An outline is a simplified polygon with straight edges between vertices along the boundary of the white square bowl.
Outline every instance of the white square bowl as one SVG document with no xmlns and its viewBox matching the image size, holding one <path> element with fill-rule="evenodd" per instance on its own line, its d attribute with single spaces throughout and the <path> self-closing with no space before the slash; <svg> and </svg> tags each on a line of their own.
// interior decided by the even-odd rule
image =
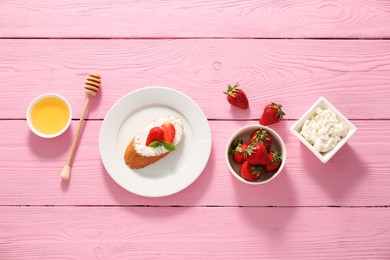
<svg viewBox="0 0 390 260">
<path fill-rule="evenodd" d="M 298 121 L 291 126 L 290 130 L 309 150 L 313 152 L 313 154 L 319 158 L 321 162 L 326 163 L 339 151 L 344 144 L 346 144 L 349 139 L 356 133 L 357 129 L 347 118 L 326 99 L 324 97 L 320 97 L 305 113 Z M 311 117 L 316 113 L 316 109 L 318 108 L 327 109 L 332 111 L 336 114 L 339 121 L 343 122 L 346 127 L 348 128 L 348 132 L 346 136 L 341 139 L 334 148 L 329 151 L 325 153 L 318 152 L 313 145 L 308 142 L 300 133 L 303 125 L 305 121 Z"/>
</svg>

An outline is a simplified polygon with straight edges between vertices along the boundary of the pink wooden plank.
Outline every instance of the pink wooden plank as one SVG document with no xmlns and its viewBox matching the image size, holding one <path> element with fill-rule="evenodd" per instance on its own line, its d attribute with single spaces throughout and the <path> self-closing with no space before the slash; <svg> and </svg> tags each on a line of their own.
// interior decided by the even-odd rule
<svg viewBox="0 0 390 260">
<path fill-rule="evenodd" d="M 18 1 L 0 2 L 0 37 L 121 37 L 144 38 L 208 37 L 291 38 L 386 38 L 390 37 L 389 17 L 390 5 L 388 0 L 341 0 L 293 1 L 283 2 L 275 0 L 261 1 L 231 1 L 227 2 L 222 0 L 208 1 L 203 0 L 189 1 L 129 1 L 87 0 L 74 2 L 70 0 L 62 1 Z"/>
<path fill-rule="evenodd" d="M 173 205 L 200 206 L 205 205 L 242 206 L 327 206 L 331 205 L 344 206 L 374 206 L 389 205 L 390 197 L 388 190 L 390 183 L 390 164 L 388 158 L 390 151 L 390 143 L 388 138 L 377 139 L 373 136 L 390 136 L 390 129 L 387 121 L 366 120 L 353 122 L 359 129 L 357 133 L 343 149 L 328 164 L 323 164 L 292 136 L 288 129 L 294 121 L 285 121 L 272 126 L 284 139 L 287 146 L 288 158 L 286 168 L 278 178 L 269 184 L 254 187 L 243 184 L 230 175 L 225 163 L 224 150 L 229 137 L 237 128 L 256 122 L 248 121 L 210 121 L 213 140 L 212 153 L 206 169 L 193 185 L 174 195 L 162 198 L 144 198 L 128 192 L 119 187 L 109 176 L 101 163 L 98 148 L 98 135 L 102 121 L 88 121 L 85 126 L 79 149 L 74 162 L 71 182 L 62 184 L 59 174 L 66 160 L 71 143 L 71 138 L 77 126 L 73 121 L 70 131 L 57 139 L 48 140 L 37 137 L 30 132 L 25 121 L 13 120 L 0 120 L 0 126 L 0 173 L 0 205 Z"/>
<path fill-rule="evenodd" d="M 389 259 L 390 255 L 390 221 L 390 210 L 385 208 L 241 208 L 185 207 L 181 208 L 161 207 L 100 208 L 88 207 L 0 207 L 0 258 L 5 259 L 65 259 L 239 259 L 286 259 Z"/>
<path fill-rule="evenodd" d="M 74 110 L 75 117 L 79 117 L 84 98 L 83 86 L 87 72 L 99 72 L 102 76 L 102 92 L 92 101 L 90 118 L 102 119 L 110 107 L 121 97 L 131 91 L 147 86 L 168 86 L 181 91 L 193 98 L 204 110 L 209 119 L 255 119 L 261 115 L 262 107 L 272 101 L 282 103 L 287 113 L 286 118 L 297 119 L 321 96 L 325 96 L 349 118 L 358 119 L 389 119 L 390 101 L 390 41 L 284 40 L 223 40 L 219 39 L 191 40 L 5 40 L 0 41 L 1 56 L 0 75 L 0 90 L 2 102 L 0 104 L 0 118 L 24 118 L 28 104 L 34 97 L 45 92 L 56 92 L 68 98 Z M 239 83 L 248 94 L 251 108 L 246 111 L 233 108 L 226 102 L 224 92 L 228 83 Z"/>
</svg>

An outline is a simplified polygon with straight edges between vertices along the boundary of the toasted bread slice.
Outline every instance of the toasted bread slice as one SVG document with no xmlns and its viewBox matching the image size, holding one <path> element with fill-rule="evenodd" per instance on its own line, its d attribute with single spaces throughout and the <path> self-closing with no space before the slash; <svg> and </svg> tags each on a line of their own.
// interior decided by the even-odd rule
<svg viewBox="0 0 390 260">
<path fill-rule="evenodd" d="M 124 156 L 125 163 L 131 168 L 134 169 L 138 169 L 143 168 L 159 160 L 169 154 L 169 152 L 154 156 L 144 156 L 138 153 L 137 152 L 134 145 L 134 137 L 127 147 Z"/>
</svg>

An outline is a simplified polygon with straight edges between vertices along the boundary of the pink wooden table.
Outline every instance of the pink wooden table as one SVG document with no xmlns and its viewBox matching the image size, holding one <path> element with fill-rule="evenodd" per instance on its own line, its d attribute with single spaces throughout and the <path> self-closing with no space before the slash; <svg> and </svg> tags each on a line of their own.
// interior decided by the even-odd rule
<svg viewBox="0 0 390 260">
<path fill-rule="evenodd" d="M 390 259 L 390 7 L 389 0 L 243 1 L 130 1 L 85 0 L 27 1 L 0 1 L 0 259 L 341 259 Z M 212 150 L 209 162 L 200 177 L 188 188 L 174 195 L 160 198 L 145 198 L 130 193 L 119 187 L 106 172 L 100 160 L 98 138 L 103 119 L 109 108 L 122 96 L 136 89 L 152 85 L 167 86 L 185 93 L 198 103 L 208 118 L 212 135 Z M 287 114 L 283 122 L 272 126 L 285 140 L 288 153 L 286 168 L 276 180 L 266 185 L 254 187 L 242 184 L 229 174 L 224 158 L 224 149 L 229 136 L 240 127 L 257 122 L 262 106 L 271 101 L 282 103 Z M 342 150 L 327 164 L 323 164 L 287 130 L 320 96 L 326 97 L 358 127 L 358 132 Z M 71 128 L 61 137 L 50 140 L 41 139 L 30 132 L 25 115 L 28 104 L 34 97 L 46 92 L 55 92 L 66 97 L 71 104 L 74 114 Z M 65 162 L 79 119 L 84 99 L 81 88 L 88 72 L 100 73 L 103 81 L 101 94 L 93 99 L 73 167 L 71 182 L 61 182 L 59 174 Z M 249 96 L 251 108 L 247 111 L 230 108 L 222 94 L 228 83 L 240 83 Z"/>
</svg>

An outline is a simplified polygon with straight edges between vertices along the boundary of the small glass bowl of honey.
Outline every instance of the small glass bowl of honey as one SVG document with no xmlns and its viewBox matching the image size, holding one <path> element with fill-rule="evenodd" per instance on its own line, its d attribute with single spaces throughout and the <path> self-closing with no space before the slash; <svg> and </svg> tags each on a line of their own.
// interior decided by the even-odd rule
<svg viewBox="0 0 390 260">
<path fill-rule="evenodd" d="M 53 138 L 58 136 L 65 132 L 68 128 L 71 122 L 72 118 L 72 112 L 71 107 L 68 101 L 63 97 L 57 94 L 48 93 L 39 96 L 34 99 L 29 106 L 27 112 L 27 122 L 32 132 L 41 137 L 46 138 Z"/>
</svg>

